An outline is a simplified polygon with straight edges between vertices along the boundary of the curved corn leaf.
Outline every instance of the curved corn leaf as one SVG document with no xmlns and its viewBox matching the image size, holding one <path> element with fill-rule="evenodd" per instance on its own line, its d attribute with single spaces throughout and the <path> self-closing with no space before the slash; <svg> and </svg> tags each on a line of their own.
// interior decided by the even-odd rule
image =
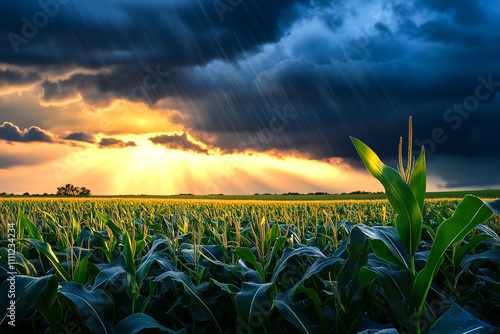
<svg viewBox="0 0 500 334">
<path fill-rule="evenodd" d="M 97 211 L 97 215 L 101 218 L 102 222 L 111 230 L 113 234 L 116 239 L 119 239 L 122 234 L 122 232 L 119 227 L 115 225 L 111 219 L 107 216 Z"/>
<path fill-rule="evenodd" d="M 241 332 L 252 332 L 263 324 L 269 313 L 273 308 L 277 292 L 275 283 L 260 284 L 249 282 L 244 282 L 240 292 L 236 295 L 235 300 L 236 308 L 238 317 L 237 320 L 237 328 L 241 330 Z"/>
<path fill-rule="evenodd" d="M 263 281 L 261 277 L 257 271 L 253 269 L 248 268 L 243 260 L 239 259 L 237 264 L 237 268 L 239 268 L 244 278 L 248 281 L 256 283 L 263 283 Z"/>
<path fill-rule="evenodd" d="M 29 238 L 37 240 L 41 242 L 44 242 L 43 238 L 38 229 L 36 225 L 30 221 L 19 207 L 19 226 L 21 229 L 26 228 L 28 232 L 28 236 Z"/>
<path fill-rule="evenodd" d="M 470 314 L 457 304 L 453 304 L 433 325 L 428 334 L 439 334 L 443 333 L 452 334 L 464 334 L 466 333 L 475 334 L 499 333 L 500 329 L 482 321 Z"/>
<path fill-rule="evenodd" d="M 426 265 L 418 274 L 414 282 L 413 296 L 418 314 L 423 308 L 427 294 L 433 278 L 442 262 L 445 251 L 452 245 L 460 241 L 478 225 L 489 219 L 493 213 L 489 206 L 476 196 L 467 195 L 458 205 L 452 217 L 441 224 L 436 234 L 435 240 L 431 248 Z"/>
<path fill-rule="evenodd" d="M 173 281 L 181 283 L 184 289 L 186 300 L 187 307 L 189 308 L 191 314 L 193 314 L 198 320 L 203 321 L 210 321 L 215 324 L 219 332 L 222 333 L 223 332 L 218 322 L 206 301 L 198 294 L 197 289 L 194 285 L 191 280 L 186 274 L 179 272 L 169 271 L 155 278 L 155 281 L 161 281 L 167 278 Z"/>
<path fill-rule="evenodd" d="M 487 226 L 482 224 L 479 225 L 475 227 L 477 228 L 475 229 L 479 230 L 492 237 L 499 246 L 500 244 L 500 238 L 497 233 Z M 495 213 L 498 214 L 500 213 Z"/>
<path fill-rule="evenodd" d="M 122 254 L 124 258 L 128 268 L 132 274 L 132 275 L 136 275 L 135 258 L 135 248 L 132 247 L 132 243 L 128 234 L 128 232 L 124 232 L 122 235 L 122 241 L 124 248 Z"/>
<path fill-rule="evenodd" d="M 313 263 L 307 270 L 304 274 L 300 281 L 296 283 L 294 287 L 287 291 L 287 294 L 290 296 L 294 295 L 297 289 L 299 289 L 303 285 L 305 281 L 314 275 L 318 274 L 327 267 L 331 267 L 336 264 L 341 265 L 346 261 L 339 257 L 332 257 L 328 258 L 324 258 L 320 258 Z"/>
<path fill-rule="evenodd" d="M 378 179 L 380 183 L 384 186 L 388 200 L 398 214 L 396 222 L 396 228 L 401 239 L 409 251 L 411 256 L 415 254 L 421 235 L 422 213 L 416 198 L 412 190 L 397 171 L 383 164 L 376 154 L 367 146 L 356 138 L 351 137 L 352 141 L 356 148 L 365 166 L 372 176 Z"/>
<path fill-rule="evenodd" d="M 296 297 L 302 293 L 306 295 L 313 303 L 315 311 L 318 316 L 320 320 L 321 328 L 322 332 L 327 332 L 328 326 L 325 315 L 322 309 L 322 302 L 318 296 L 317 292 L 311 288 L 307 288 L 300 286 L 295 289 L 293 294 L 290 299 L 293 301 Z M 289 295 L 289 293 L 286 294 Z"/>
<path fill-rule="evenodd" d="M 303 247 L 296 249 L 286 249 L 282 256 L 276 265 L 271 278 L 271 282 L 275 282 L 282 270 L 286 268 L 286 264 L 288 260 L 295 256 L 312 256 L 321 258 L 325 258 L 325 256 L 318 248 L 314 247 Z"/>
<path fill-rule="evenodd" d="M 78 265 L 74 274 L 73 280 L 78 283 L 83 284 L 87 283 L 86 282 L 88 261 L 89 256 L 93 253 L 93 250 L 89 250 L 85 256 L 78 262 Z"/>
<path fill-rule="evenodd" d="M 396 229 L 392 227 L 377 226 L 375 227 L 369 227 L 362 224 L 359 224 L 355 226 L 360 229 L 363 234 L 367 237 L 371 247 L 377 257 L 395 265 L 404 270 L 411 272 L 411 260 L 408 251 L 399 237 Z"/>
<path fill-rule="evenodd" d="M 3 333 L 15 332 L 16 327 L 8 323 L 14 321 L 13 323 L 23 320 L 25 316 L 34 306 L 40 299 L 39 310 L 47 319 L 51 325 L 55 323 L 62 314 L 56 304 L 52 302 L 57 291 L 57 279 L 55 275 L 50 275 L 39 278 L 35 278 L 21 275 L 15 275 L 4 281 L 0 287 L 0 332 Z M 9 317 L 9 307 L 11 307 L 11 301 L 15 301 L 14 307 L 14 315 Z M 14 279 L 15 285 L 15 293 L 9 295 L 11 284 Z M 40 300 L 42 295 L 47 300 Z M 52 310 L 48 309 L 49 306 L 53 306 Z"/>
<path fill-rule="evenodd" d="M 237 247 L 236 249 L 236 253 L 242 260 L 250 262 L 258 273 L 263 282 L 264 280 L 265 282 L 265 274 L 261 265 L 257 262 L 257 258 L 256 257 L 250 249 L 245 247 Z"/>
<path fill-rule="evenodd" d="M 274 257 L 279 250 L 283 247 L 288 240 L 288 238 L 281 236 L 277 238 L 276 238 L 273 246 L 272 251 L 264 268 L 264 271 L 267 272 L 272 262 L 273 257 Z M 277 226 L 279 225 L 275 224 L 271 230 L 272 231 L 276 229 L 276 231 L 278 230 Z"/>
<path fill-rule="evenodd" d="M 360 272 L 360 276 L 370 279 L 365 279 L 364 286 L 374 280 L 374 273 L 379 280 L 384 292 L 384 296 L 390 308 L 393 319 L 393 324 L 397 323 L 404 328 L 411 331 L 413 324 L 410 323 L 411 315 L 414 311 L 413 309 L 412 292 L 412 279 L 409 272 L 402 270 L 395 270 L 385 267 L 363 267 Z"/>
<path fill-rule="evenodd" d="M 114 302 L 102 291 L 88 291 L 80 284 L 73 282 L 65 282 L 59 290 L 59 293 L 71 301 L 76 306 L 80 320 L 85 324 L 92 333 L 98 333 L 109 334 L 113 333 L 114 311 Z"/>
<path fill-rule="evenodd" d="M 459 266 L 463 258 L 466 254 L 480 243 L 485 240 L 494 238 L 492 236 L 485 234 L 478 234 L 471 236 L 469 242 L 466 243 L 457 248 L 453 256 L 453 265 L 455 268 Z"/>
<path fill-rule="evenodd" d="M 309 316 L 305 307 L 303 303 L 299 302 L 293 302 L 289 299 L 283 293 L 279 293 L 276 297 L 275 302 L 275 306 L 279 311 L 281 315 L 286 320 L 294 325 L 302 334 L 306 334 L 315 333 L 319 332 L 319 325 L 313 325 L 309 319 Z"/>
<path fill-rule="evenodd" d="M 70 281 L 70 277 L 67 271 L 63 269 L 54 253 L 53 252 L 50 244 L 33 239 L 26 238 L 22 240 L 26 242 L 32 246 L 40 253 L 46 256 L 47 258 L 52 264 L 57 271 L 66 281 Z"/>
<path fill-rule="evenodd" d="M 25 258 L 23 254 L 16 251 L 15 252 L 15 262 L 16 268 L 20 274 L 33 277 L 37 276 L 36 270 L 32 263 Z M 8 252 L 9 252 L 7 248 L 2 247 L 1 249 L 0 247 L 0 253 L 3 259 L 7 262 L 8 262 Z"/>
<path fill-rule="evenodd" d="M 143 313 L 136 313 L 129 316 L 118 323 L 116 327 L 114 332 L 118 334 L 126 333 L 127 334 L 134 334 L 138 333 L 142 331 L 147 331 L 148 334 L 153 330 L 160 332 L 183 334 L 188 334 L 187 328 L 179 331 L 175 331 L 165 327 L 159 324 L 155 319 L 148 315 Z"/>
</svg>

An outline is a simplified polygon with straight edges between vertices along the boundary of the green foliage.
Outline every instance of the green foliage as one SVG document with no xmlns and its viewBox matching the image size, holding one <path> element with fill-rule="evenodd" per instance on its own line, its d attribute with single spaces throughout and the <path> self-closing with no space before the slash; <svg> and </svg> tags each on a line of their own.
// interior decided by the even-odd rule
<svg viewBox="0 0 500 334">
<path fill-rule="evenodd" d="M 500 325 L 500 244 L 498 220 L 487 218 L 488 209 L 497 212 L 498 202 L 483 202 L 474 197 L 466 198 L 462 204 L 454 200 L 422 200 L 425 164 L 420 158 L 412 168 L 411 185 L 394 187 L 394 197 L 401 190 L 412 193 L 421 216 L 419 239 L 414 254 L 410 253 L 412 226 L 405 226 L 388 201 L 305 202 L 121 199 L 82 198 L 62 199 L 7 199 L 0 204 L 0 234 L 5 235 L 7 223 L 16 225 L 15 252 L 10 251 L 6 236 L 0 242 L 0 306 L 8 302 L 9 259 L 15 258 L 17 311 L 15 331 L 32 332 L 35 325 L 41 332 L 122 333 L 235 333 L 258 332 L 335 333 L 417 332 L 416 312 L 420 301 L 424 299 L 419 326 L 422 333 L 457 312 L 451 305 L 461 305 L 466 312 L 495 328 Z M 469 220 L 471 208 L 480 210 L 474 219 Z M 13 331 L 12 327 L 0 327 L 1 332 Z M 457 226 L 465 226 L 461 234 L 456 231 Z M 406 244 L 400 236 L 409 234 Z M 403 176 L 389 172 L 394 178 Z"/>
<path fill-rule="evenodd" d="M 400 173 L 382 163 L 376 154 L 358 139 L 351 139 L 368 171 L 381 182 L 385 189 L 389 201 L 398 215 L 396 219 L 396 228 L 403 245 L 397 239 L 395 233 L 391 233 L 391 228 L 371 227 L 360 225 L 356 228 L 363 232 L 368 239 L 373 252 L 382 262 L 382 266 L 366 265 L 360 272 L 363 289 L 370 287 L 377 278 L 380 283 L 384 298 L 392 312 L 391 321 L 398 330 L 421 333 L 421 321 L 430 322 L 430 315 L 422 316 L 433 280 L 440 270 L 449 286 L 455 286 L 451 273 L 444 261 L 446 253 L 453 246 L 461 242 L 478 226 L 492 217 L 493 213 L 500 214 L 500 200 L 485 202 L 475 196 L 467 195 L 457 206 L 453 216 L 439 225 L 437 231 L 423 222 L 426 182 L 425 153 L 423 149 L 415 166 L 411 166 L 411 156 L 408 160 L 408 168 L 405 172 L 402 161 L 400 141 Z M 476 235 L 465 245 L 455 250 L 455 256 L 450 266 L 459 267 L 466 253 L 473 250 L 483 241 L 491 238 L 491 236 Z M 422 237 L 422 228 L 426 228 L 433 239 L 429 252 L 425 254 L 419 253 L 419 257 L 423 257 L 426 265 L 417 273 L 415 266 L 416 253 Z M 411 117 L 410 128 L 409 150 L 411 153 Z M 392 265 L 401 268 L 396 270 Z"/>
</svg>

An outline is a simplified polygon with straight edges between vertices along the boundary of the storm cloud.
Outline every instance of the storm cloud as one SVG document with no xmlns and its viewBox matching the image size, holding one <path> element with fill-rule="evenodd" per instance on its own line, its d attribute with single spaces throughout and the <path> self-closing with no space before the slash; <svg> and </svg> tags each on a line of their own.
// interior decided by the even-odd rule
<svg viewBox="0 0 500 334">
<path fill-rule="evenodd" d="M 446 156 L 471 162 L 497 161 L 500 156 L 500 69 L 498 65 L 500 50 L 500 6 L 494 0 L 417 0 L 408 2 L 388 1 L 287 0 L 265 1 L 141 1 L 101 2 L 91 0 L 57 5 L 57 14 L 34 2 L 18 1 L 0 13 L 0 34 L 6 37 L 0 40 L 0 63 L 26 69 L 21 72 L 7 68 L 0 72 L 0 85 L 40 82 L 40 100 L 44 103 L 57 103 L 80 97 L 86 105 L 106 108 L 117 98 L 146 103 L 152 110 L 178 110 L 175 122 L 211 147 L 220 148 L 222 152 L 278 151 L 326 161 L 337 156 L 356 166 L 361 164 L 348 136 L 357 137 L 374 149 L 384 159 L 395 158 L 400 135 L 406 137 L 408 117 L 413 116 L 415 150 L 425 146 L 431 164 L 434 156 Z M 181 135 L 162 135 L 149 138 L 152 142 L 170 149 L 182 149 L 205 154 L 207 150 L 188 140 L 185 133 Z M 98 147 L 125 147 L 129 144 L 114 138 L 103 138 Z M 63 77 L 40 77 L 33 68 L 69 73 Z M 454 174 L 444 184 L 448 187 L 455 187 L 460 176 Z M 64 139 L 86 141 L 83 132 L 69 135 Z M 35 25 L 38 12 L 46 13 L 47 23 Z M 435 160 L 440 169 L 433 171 L 434 175 L 444 175 L 445 165 Z M 484 169 L 491 179 L 500 179 L 491 169 Z M 471 175 L 471 182 L 485 183 Z"/>
<path fill-rule="evenodd" d="M 152 143 L 164 146 L 165 148 L 175 150 L 181 150 L 207 154 L 208 150 L 202 147 L 198 144 L 188 139 L 187 135 L 184 131 L 182 134 L 167 134 L 159 135 L 154 137 L 148 138 Z"/>
<path fill-rule="evenodd" d="M 91 135 L 84 132 L 74 132 L 76 133 L 71 133 L 64 137 L 63 139 L 66 140 L 79 141 L 81 142 L 94 143 L 96 142 L 94 137 Z"/>
<path fill-rule="evenodd" d="M 9 122 L 4 122 L 0 127 L 0 139 L 9 142 L 22 142 L 26 143 L 31 142 L 42 142 L 51 143 L 55 141 L 53 135 L 47 131 L 43 130 L 36 126 L 31 127 L 22 131 L 15 125 Z"/>
<path fill-rule="evenodd" d="M 134 147 L 138 145 L 133 141 L 130 141 L 126 142 L 122 140 L 121 139 L 108 137 L 109 138 L 102 138 L 99 142 L 99 148 L 119 148 Z"/>
</svg>

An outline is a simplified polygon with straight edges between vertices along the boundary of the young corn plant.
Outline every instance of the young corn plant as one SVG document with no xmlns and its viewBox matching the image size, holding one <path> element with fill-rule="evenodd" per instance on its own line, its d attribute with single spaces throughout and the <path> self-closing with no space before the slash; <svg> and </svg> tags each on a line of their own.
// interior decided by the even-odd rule
<svg viewBox="0 0 500 334">
<path fill-rule="evenodd" d="M 402 270 L 392 270 L 387 267 L 364 267 L 360 272 L 361 288 L 367 287 L 378 278 L 394 314 L 393 322 L 399 329 L 416 333 L 421 333 L 420 323 L 426 300 L 433 278 L 444 260 L 445 251 L 453 245 L 461 241 L 478 225 L 489 219 L 495 213 L 500 215 L 500 200 L 485 202 L 475 196 L 467 195 L 458 205 L 452 217 L 442 223 L 438 228 L 424 268 L 417 273 L 415 267 L 415 256 L 420 240 L 423 226 L 422 218 L 426 189 L 426 174 L 425 151 L 423 146 L 420 155 L 416 162 L 412 164 L 412 129 L 410 116 L 408 155 L 408 166 L 404 168 L 402 160 L 402 139 L 400 139 L 399 154 L 399 173 L 394 169 L 385 165 L 371 149 L 359 140 L 351 137 L 352 141 L 369 173 L 377 179 L 384 186 L 387 198 L 397 214 L 396 229 L 384 227 L 370 227 L 363 225 L 356 225 L 368 239 L 371 247 L 377 257 L 388 262 Z"/>
</svg>

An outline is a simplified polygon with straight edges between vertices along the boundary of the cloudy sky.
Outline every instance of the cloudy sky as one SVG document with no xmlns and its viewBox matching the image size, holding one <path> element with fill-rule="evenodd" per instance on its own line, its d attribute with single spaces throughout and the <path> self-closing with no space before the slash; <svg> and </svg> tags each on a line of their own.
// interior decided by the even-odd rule
<svg viewBox="0 0 500 334">
<path fill-rule="evenodd" d="M 497 0 L 342 1 L 338 0 L 128 0 L 106 1 L 52 0 L 30 1 L 12 1 L 0 14 L 0 192 L 51 193 L 65 183 L 88 187 L 96 194 L 145 194 L 206 193 L 251 194 L 257 192 L 342 192 L 383 189 L 363 169 L 349 136 L 357 137 L 375 150 L 386 163 L 395 167 L 400 135 L 406 139 L 409 115 L 413 117 L 415 153 L 424 145 L 427 151 L 429 190 L 500 188 L 500 6 Z"/>
</svg>

